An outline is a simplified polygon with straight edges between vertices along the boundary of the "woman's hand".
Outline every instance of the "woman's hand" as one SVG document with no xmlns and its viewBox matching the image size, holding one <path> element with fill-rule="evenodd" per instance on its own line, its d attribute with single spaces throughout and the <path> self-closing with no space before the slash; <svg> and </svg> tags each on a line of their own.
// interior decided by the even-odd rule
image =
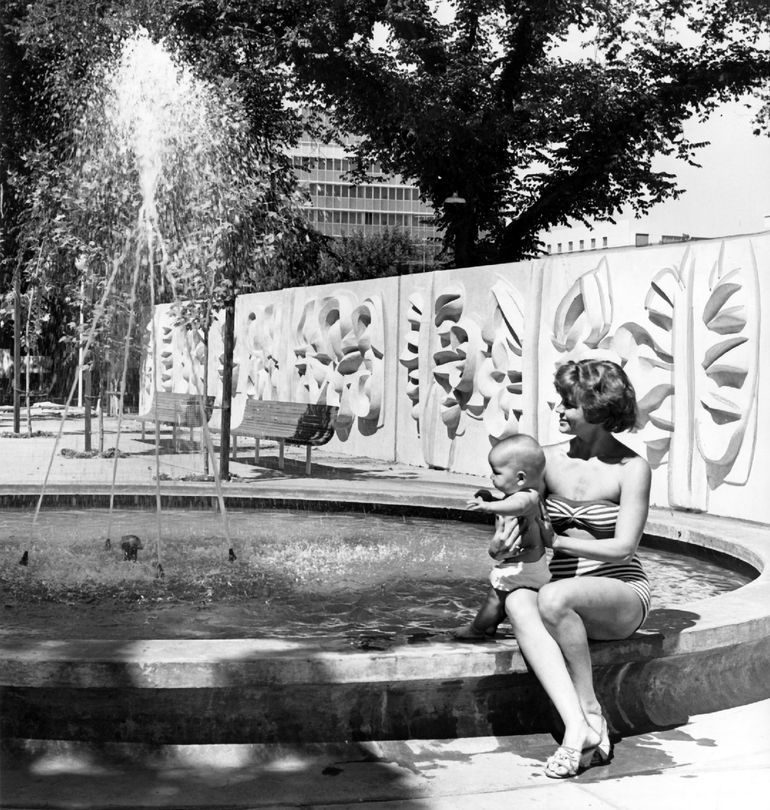
<svg viewBox="0 0 770 810">
<path fill-rule="evenodd" d="M 490 555 L 499 560 L 506 557 L 514 556 L 521 551 L 521 544 L 528 528 L 528 521 L 526 517 L 498 516 L 498 527 L 489 550 Z"/>
<path fill-rule="evenodd" d="M 549 514 L 542 498 L 539 505 L 539 510 L 536 519 L 540 533 L 541 539 L 545 547 L 552 549 L 555 536 Z"/>
</svg>

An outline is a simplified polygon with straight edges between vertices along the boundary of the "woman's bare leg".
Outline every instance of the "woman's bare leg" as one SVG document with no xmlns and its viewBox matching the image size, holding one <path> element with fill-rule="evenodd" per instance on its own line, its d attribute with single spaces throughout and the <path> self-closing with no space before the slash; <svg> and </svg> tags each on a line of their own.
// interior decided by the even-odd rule
<svg viewBox="0 0 770 810">
<path fill-rule="evenodd" d="M 641 622 L 643 613 L 640 599 L 626 583 L 607 578 L 584 577 L 579 580 L 564 580 L 544 586 L 538 594 L 538 609 L 545 627 L 563 654 L 567 669 L 583 714 L 593 729 L 598 730 L 601 724 L 601 707 L 595 694 L 588 638 L 603 640 L 623 638 L 631 634 Z"/>
<path fill-rule="evenodd" d="M 511 593 L 506 601 L 506 611 L 515 633 L 521 651 L 554 705 L 565 725 L 563 745 L 579 750 L 597 743 L 599 739 L 598 732 L 587 723 L 584 712 L 564 656 L 557 642 L 543 622 L 538 607 L 538 593 L 521 588 Z"/>
</svg>

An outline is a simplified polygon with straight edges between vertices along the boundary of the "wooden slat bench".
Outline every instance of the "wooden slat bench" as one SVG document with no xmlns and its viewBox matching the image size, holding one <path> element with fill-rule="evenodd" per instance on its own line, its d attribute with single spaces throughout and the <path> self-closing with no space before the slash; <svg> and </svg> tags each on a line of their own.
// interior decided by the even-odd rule
<svg viewBox="0 0 770 810">
<path fill-rule="evenodd" d="M 326 444 L 334 436 L 334 421 L 338 411 L 338 407 L 315 404 L 307 404 L 279 401 L 249 399 L 246 403 L 243 418 L 239 425 L 231 430 L 233 441 L 233 459 L 237 454 L 237 436 L 255 437 L 255 463 L 259 464 L 260 439 L 276 440 L 279 444 L 279 469 L 284 469 L 284 442 L 306 446 L 306 456 L 305 471 L 309 475 L 311 471 L 311 447 Z"/>
<path fill-rule="evenodd" d="M 177 444 L 177 427 L 190 427 L 190 442 L 194 438 L 193 429 L 202 425 L 200 400 L 204 400 L 204 405 L 207 413 L 211 398 L 198 395 L 167 392 L 156 392 L 150 410 L 136 417 L 142 422 L 142 428 L 141 439 L 145 439 L 145 422 L 164 423 L 170 423 L 172 427 L 172 437 L 174 448 Z"/>
</svg>

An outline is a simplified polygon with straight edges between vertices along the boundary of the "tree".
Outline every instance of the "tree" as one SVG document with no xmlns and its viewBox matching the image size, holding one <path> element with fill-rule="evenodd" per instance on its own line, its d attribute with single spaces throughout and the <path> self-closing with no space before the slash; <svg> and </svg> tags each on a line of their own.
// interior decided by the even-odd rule
<svg viewBox="0 0 770 810">
<path fill-rule="evenodd" d="M 769 25 L 766 3 L 752 0 L 453 0 L 451 20 L 440 22 L 426 0 L 342 0 L 328 5 L 306 0 L 233 0 L 192 3 L 180 0 L 169 13 L 174 24 L 189 32 L 204 32 L 209 43 L 235 36 L 248 48 L 274 52 L 276 64 L 292 66 L 292 90 L 305 105 L 321 104 L 340 130 L 363 137 L 357 151 L 363 167 L 370 161 L 419 184 L 422 196 L 434 206 L 458 265 L 517 259 L 538 253 L 538 232 L 573 219 L 610 219 L 624 205 L 640 215 L 662 200 L 680 195 L 674 176 L 652 169 L 653 157 L 668 153 L 694 164 L 699 144 L 687 142 L 682 125 L 690 116 L 706 116 L 719 103 L 762 86 L 770 75 L 770 55 L 764 45 Z M 565 47 L 578 37 L 586 45 L 576 57 Z M 444 200 L 456 191 L 466 204 L 445 207 Z M 387 39 L 378 45 L 377 26 Z"/>
<path fill-rule="evenodd" d="M 261 288 L 263 266 L 285 234 L 290 234 L 300 219 L 295 178 L 278 139 L 297 114 L 286 114 L 286 128 L 265 108 L 251 109 L 233 81 L 210 71 L 205 82 L 140 30 L 145 23 L 163 34 L 163 19 L 142 2 L 123 3 L 50 4 L 40 0 L 21 13 L 11 30 L 29 62 L 39 66 L 38 90 L 48 105 L 47 127 L 32 121 L 26 133 L 33 136 L 9 174 L 9 184 L 20 203 L 14 226 L 16 263 L 23 269 L 26 284 L 44 293 L 37 296 L 47 317 L 58 308 L 65 312 L 57 321 L 65 342 L 83 343 L 78 313 L 95 332 L 93 356 L 103 391 L 109 374 L 115 382 L 128 341 L 138 348 L 136 316 L 148 305 L 174 300 L 180 302 L 180 324 L 207 331 L 217 308 L 228 312 L 223 384 L 222 475 L 227 478 L 233 314 L 236 295 Z M 165 54 L 165 64 L 148 64 L 159 51 Z M 264 118 L 265 130 L 256 128 Z"/>
</svg>

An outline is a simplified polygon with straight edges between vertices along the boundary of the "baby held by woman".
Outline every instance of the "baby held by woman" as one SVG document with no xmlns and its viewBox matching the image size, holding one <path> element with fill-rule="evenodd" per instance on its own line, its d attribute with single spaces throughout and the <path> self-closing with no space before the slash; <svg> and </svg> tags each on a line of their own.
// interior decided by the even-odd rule
<svg viewBox="0 0 770 810">
<path fill-rule="evenodd" d="M 519 434 L 504 439 L 494 446 L 488 456 L 492 483 L 503 497 L 496 497 L 487 489 L 479 490 L 468 504 L 469 509 L 495 515 L 495 532 L 488 552 L 497 562 L 490 574 L 490 585 L 484 602 L 471 623 L 453 630 L 451 634 L 457 639 L 475 641 L 494 635 L 497 627 L 505 616 L 505 602 L 507 595 L 519 587 L 537 590 L 551 580 L 545 550 L 545 543 L 550 541 L 552 531 L 541 497 L 544 486 L 545 455 L 539 444 L 530 436 Z M 511 521 L 522 518 L 521 534 L 514 543 L 510 538 Z"/>
</svg>

